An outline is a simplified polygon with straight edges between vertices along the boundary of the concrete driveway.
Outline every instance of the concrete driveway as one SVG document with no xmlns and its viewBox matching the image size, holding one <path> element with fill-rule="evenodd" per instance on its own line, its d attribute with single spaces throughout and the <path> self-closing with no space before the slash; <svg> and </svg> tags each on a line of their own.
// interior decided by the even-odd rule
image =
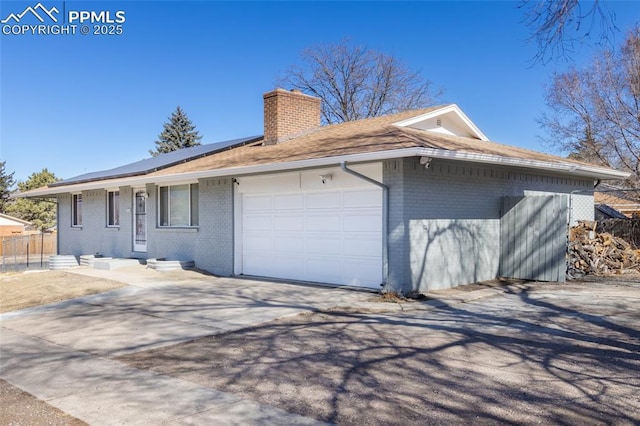
<svg viewBox="0 0 640 426">
<path fill-rule="evenodd" d="M 130 283 L 131 287 L 51 306 L 0 315 L 0 377 L 89 424 L 318 424 L 316 419 L 343 424 L 561 423 L 566 424 L 600 423 L 635 424 L 640 418 L 640 360 L 640 285 L 632 283 L 581 285 L 535 284 L 468 291 L 457 289 L 432 294 L 438 300 L 400 305 L 380 302 L 367 292 L 258 281 L 214 278 L 194 273 L 177 276 L 142 269 L 107 271 L 83 270 L 76 272 Z M 296 318 L 293 314 L 323 309 L 326 313 Z"/>
<path fill-rule="evenodd" d="M 128 367 L 109 358 L 174 344 L 200 337 L 227 332 L 312 310 L 341 306 L 368 306 L 373 295 L 369 292 L 260 281 L 218 278 L 191 272 L 161 274 L 139 267 L 110 271 L 76 268 L 75 273 L 123 281 L 131 286 L 110 292 L 45 306 L 0 315 L 0 377 L 56 407 L 91 424 L 154 424 L 179 422 L 185 424 L 254 424 L 274 423 L 315 424 L 315 420 L 309 419 L 180 380 Z"/>
<path fill-rule="evenodd" d="M 177 343 L 208 335 L 231 331 L 307 311 L 342 306 L 370 306 L 374 296 L 372 292 L 354 291 L 327 287 L 214 277 L 187 271 L 180 271 L 171 275 L 148 270 L 143 267 L 132 267 L 124 270 L 104 271 L 89 269 L 75 269 L 76 273 L 118 280 L 131 285 L 118 290 L 47 306 L 0 315 L 3 327 L 72 349 L 102 356 L 114 356 Z M 159 276 L 166 280 L 158 280 Z"/>
</svg>

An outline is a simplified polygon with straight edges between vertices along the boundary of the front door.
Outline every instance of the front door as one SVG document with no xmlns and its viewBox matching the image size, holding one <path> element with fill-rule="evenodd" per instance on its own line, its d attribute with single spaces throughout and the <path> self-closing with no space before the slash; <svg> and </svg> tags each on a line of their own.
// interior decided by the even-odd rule
<svg viewBox="0 0 640 426">
<path fill-rule="evenodd" d="M 147 252 L 147 238 L 146 203 L 147 195 L 144 190 L 138 190 L 134 192 L 133 242 L 133 251 L 138 252 Z"/>
</svg>

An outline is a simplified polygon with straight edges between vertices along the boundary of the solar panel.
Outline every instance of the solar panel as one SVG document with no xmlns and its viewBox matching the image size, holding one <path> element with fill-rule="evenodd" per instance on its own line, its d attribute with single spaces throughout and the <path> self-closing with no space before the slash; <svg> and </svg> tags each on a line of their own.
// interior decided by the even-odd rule
<svg viewBox="0 0 640 426">
<path fill-rule="evenodd" d="M 87 173 L 48 185 L 52 187 L 100 180 L 142 175 L 161 169 L 165 168 L 197 158 L 209 155 L 231 148 L 244 145 L 261 139 L 263 136 L 254 136 L 215 143 L 199 145 L 194 147 L 181 149 L 121 166 L 111 169 Z"/>
</svg>

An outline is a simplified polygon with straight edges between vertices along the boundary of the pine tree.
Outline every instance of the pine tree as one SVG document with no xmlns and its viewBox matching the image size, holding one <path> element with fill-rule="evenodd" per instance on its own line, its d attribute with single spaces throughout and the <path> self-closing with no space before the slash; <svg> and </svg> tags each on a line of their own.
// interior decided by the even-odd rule
<svg viewBox="0 0 640 426">
<path fill-rule="evenodd" d="M 36 200 L 20 198 L 7 207 L 7 213 L 13 216 L 30 222 L 42 231 L 53 227 L 56 223 L 56 202 L 51 199 L 44 199 Z M 17 182 L 18 190 L 22 192 L 46 186 L 59 180 L 54 173 L 50 172 L 45 168 L 41 171 L 36 173 L 32 173 L 25 182 Z"/>
<path fill-rule="evenodd" d="M 16 181 L 13 178 L 15 172 L 9 173 L 5 172 L 5 167 L 6 161 L 3 162 L 0 162 L 0 213 L 5 213 L 7 208 L 10 203 L 9 197 L 10 197 L 12 189 Z"/>
<path fill-rule="evenodd" d="M 158 138 L 155 142 L 156 146 L 156 151 L 150 150 L 150 154 L 155 157 L 161 154 L 171 152 L 180 149 L 200 145 L 200 141 L 202 137 L 184 111 L 178 106 L 175 112 L 172 113 L 168 122 L 164 123 L 164 127 Z"/>
</svg>

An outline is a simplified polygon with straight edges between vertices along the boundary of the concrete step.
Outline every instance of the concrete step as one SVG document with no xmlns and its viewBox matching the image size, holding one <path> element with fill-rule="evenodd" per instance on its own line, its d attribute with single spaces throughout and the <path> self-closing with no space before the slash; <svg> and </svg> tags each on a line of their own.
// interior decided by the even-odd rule
<svg viewBox="0 0 640 426">
<path fill-rule="evenodd" d="M 136 259 L 129 259 L 107 258 L 96 258 L 93 263 L 93 268 L 103 270 L 112 270 L 120 268 L 129 266 L 140 265 L 140 261 Z"/>
<path fill-rule="evenodd" d="M 79 266 L 78 260 L 75 256 L 71 255 L 54 255 L 49 257 L 49 269 L 54 270 L 67 269 L 73 267 Z"/>
<path fill-rule="evenodd" d="M 181 269 L 192 269 L 196 266 L 194 261 L 180 261 L 176 260 L 154 259 L 147 259 L 147 266 L 152 269 L 159 271 L 165 271 Z"/>
</svg>

